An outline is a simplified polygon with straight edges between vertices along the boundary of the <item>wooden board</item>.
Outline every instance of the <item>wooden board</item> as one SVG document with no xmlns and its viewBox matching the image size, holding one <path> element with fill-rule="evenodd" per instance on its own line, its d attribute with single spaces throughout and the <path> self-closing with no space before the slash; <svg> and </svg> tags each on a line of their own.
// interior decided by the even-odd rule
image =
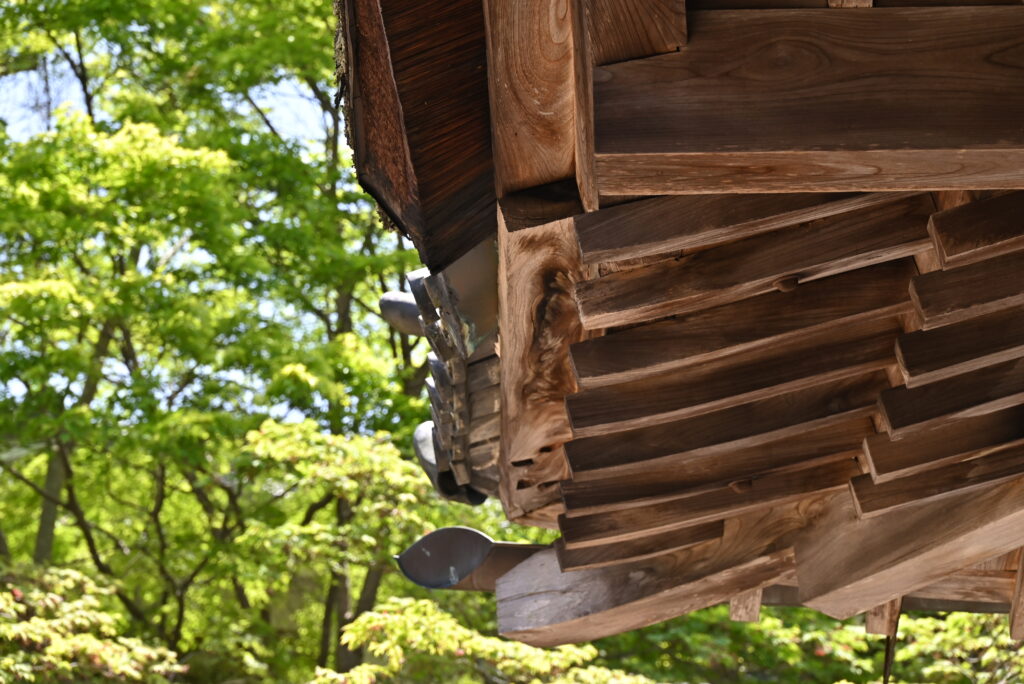
<svg viewBox="0 0 1024 684">
<path fill-rule="evenodd" d="M 685 45 L 687 40 L 686 5 L 684 0 L 585 0 L 589 28 L 595 63 L 601 65 L 675 51 Z"/>
<path fill-rule="evenodd" d="M 713 307 L 771 291 L 780 280 L 793 279 L 803 282 L 906 257 L 931 248 L 931 241 L 927 233 L 927 221 L 935 206 L 929 194 L 894 199 L 886 204 L 865 208 L 710 249 L 676 260 L 665 261 L 580 283 L 575 290 L 582 320 L 587 329 L 626 325 Z"/>
<path fill-rule="evenodd" d="M 929 330 L 912 332 L 897 339 L 897 357 L 908 386 L 913 387 L 933 382 L 1002 362 L 1024 357 L 1024 308 L 1010 308 Z M 1024 271 L 1019 276 L 1024 282 Z"/>
<path fill-rule="evenodd" d="M 860 321 L 901 315 L 913 309 L 908 290 L 910 280 L 917 272 L 913 260 L 905 259 L 860 269 L 802 285 L 791 292 L 775 292 L 647 325 L 627 329 L 575 344 L 571 347 L 572 363 L 580 387 L 584 389 L 641 378 L 645 376 L 709 362 L 727 355 L 760 347 L 770 348 L 799 337 L 845 326 Z"/>
<path fill-rule="evenodd" d="M 758 588 L 743 592 L 732 597 L 729 602 L 729 611 L 730 619 L 734 621 L 747 622 L 759 622 L 763 588 Z"/>
<path fill-rule="evenodd" d="M 645 195 L 706 193 L 995 188 L 1024 188 L 1024 66 L 1024 9 L 1017 7 L 952 7 L 944 8 L 876 8 L 869 11 L 826 12 L 798 10 L 691 12 L 690 40 L 685 51 L 596 69 L 595 74 L 596 168 L 601 195 Z"/>
<path fill-rule="evenodd" d="M 802 602 L 833 617 L 845 619 L 899 596 L 909 594 L 965 567 L 1020 547 L 1024 522 L 1024 481 L 1015 480 L 978 491 L 960 492 L 942 500 L 930 501 L 867 519 L 858 519 L 851 496 L 844 492 L 834 497 L 822 515 L 796 539 L 797 571 Z"/>
<path fill-rule="evenodd" d="M 973 417 L 949 421 L 932 430 L 921 432 L 899 440 L 891 440 L 887 434 L 871 435 L 864 442 L 865 461 L 875 482 L 881 483 L 918 474 L 931 468 L 947 465 L 983 453 L 1004 443 L 1024 438 L 1024 408 L 1016 407 Z"/>
<path fill-rule="evenodd" d="M 894 638 L 896 637 L 902 602 L 900 597 L 869 609 L 865 615 L 865 633 L 888 636 Z"/>
<path fill-rule="evenodd" d="M 976 262 L 1015 250 L 1024 249 L 1024 192 L 1015 192 L 970 203 L 935 214 L 930 219 L 929 230 L 936 245 L 936 252 L 943 267 L 956 266 Z"/>
<path fill-rule="evenodd" d="M 854 377 L 895 364 L 894 345 L 897 325 L 895 321 L 883 320 L 857 324 L 824 336 L 806 336 L 769 351 L 757 350 L 740 353 L 695 369 L 687 369 L 651 378 L 583 391 L 567 397 L 567 406 L 574 436 L 578 438 L 643 427 L 709 412 L 845 378 Z"/>
<path fill-rule="evenodd" d="M 911 287 L 911 295 L 923 320 L 923 328 L 928 329 L 1014 306 L 1024 305 L 1024 252 L 1014 252 L 950 270 L 922 274 L 914 278 Z"/>
<path fill-rule="evenodd" d="M 915 388 L 899 387 L 884 391 L 880 397 L 881 416 L 890 435 L 899 438 L 912 433 L 940 425 L 951 419 L 976 416 L 1005 408 L 1024 404 L 1024 360 L 1016 359 Z"/>
<path fill-rule="evenodd" d="M 858 514 L 862 517 L 870 517 L 910 506 L 921 501 L 940 499 L 958 492 L 973 490 L 1011 479 L 1024 477 L 1024 440 L 1018 440 L 976 458 L 935 468 L 909 477 L 895 479 L 882 483 L 875 483 L 870 475 L 862 475 L 854 478 L 849 482 Z"/>
<path fill-rule="evenodd" d="M 643 560 L 687 548 L 722 537 L 724 532 L 724 521 L 714 521 L 713 522 L 628 541 L 582 548 L 567 549 L 561 539 L 557 541 L 555 547 L 560 567 L 565 571 L 608 566 L 628 561 L 633 562 Z"/>
</svg>

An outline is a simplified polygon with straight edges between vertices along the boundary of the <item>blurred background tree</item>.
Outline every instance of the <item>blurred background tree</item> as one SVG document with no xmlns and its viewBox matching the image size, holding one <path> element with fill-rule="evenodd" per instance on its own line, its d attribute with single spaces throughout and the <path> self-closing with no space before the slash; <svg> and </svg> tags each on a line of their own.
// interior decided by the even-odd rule
<svg viewBox="0 0 1024 684">
<path fill-rule="evenodd" d="M 416 267 L 416 255 L 400 237 L 383 229 L 368 198 L 355 184 L 333 77 L 333 14 L 324 2 L 248 0 L 9 0 L 0 7 L 0 346 L 0 682 L 177 681 L 205 682 L 420 681 L 873 681 L 881 670 L 881 643 L 806 611 L 771 611 L 759 626 L 730 623 L 720 608 L 580 648 L 545 651 L 497 640 L 491 599 L 459 593 L 428 595 L 394 574 L 391 556 L 427 531 L 448 524 L 470 524 L 500 539 L 538 541 L 549 534 L 508 525 L 494 502 L 478 508 L 442 504 L 405 450 L 415 426 L 427 416 L 423 395 L 425 346 L 384 326 L 375 306 L 382 291 L 404 288 L 404 273 Z M 1016 681 L 1022 666 L 996 618 L 951 617 L 903 623 L 909 642 L 898 663 L 911 682 Z"/>
</svg>

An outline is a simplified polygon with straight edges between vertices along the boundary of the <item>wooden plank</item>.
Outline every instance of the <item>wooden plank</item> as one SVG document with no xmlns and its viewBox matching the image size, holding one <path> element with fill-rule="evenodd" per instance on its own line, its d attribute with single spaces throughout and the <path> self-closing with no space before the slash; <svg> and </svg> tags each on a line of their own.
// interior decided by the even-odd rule
<svg viewBox="0 0 1024 684">
<path fill-rule="evenodd" d="M 525 496 L 519 485 L 534 487 L 532 504 L 548 504 L 558 499 L 557 486 L 536 491 L 537 481 L 522 482 L 515 464 L 541 466 L 549 460 L 562 460 L 560 446 L 572 437 L 563 397 L 577 389 L 568 358 L 568 345 L 585 338 L 571 293 L 573 282 L 584 277 L 570 222 L 560 221 L 510 233 L 499 215 L 500 378 L 501 388 L 502 500 L 511 519 L 526 512 L 515 500 Z"/>
<path fill-rule="evenodd" d="M 806 336 L 769 351 L 755 350 L 738 354 L 700 367 L 631 382 L 588 390 L 567 397 L 567 406 L 574 436 L 578 438 L 643 427 L 697 415 L 844 378 L 854 377 L 895 364 L 894 349 L 896 322 L 888 320 L 858 324 L 825 336 Z"/>
<path fill-rule="evenodd" d="M 1009 603 L 1013 593 L 1015 572 L 997 570 L 981 571 L 966 569 L 952 574 L 913 592 L 913 596 L 918 598 L 943 599 L 959 601 L 972 601 L 988 603 Z"/>
<path fill-rule="evenodd" d="M 980 455 L 1004 443 L 1024 438 L 1024 408 L 1016 407 L 1005 410 L 951 421 L 931 430 L 918 433 L 900 440 L 891 440 L 887 434 L 871 435 L 864 442 L 865 461 L 875 482 L 881 483 L 918 474 L 931 468 L 951 464 L 973 456 Z"/>
<path fill-rule="evenodd" d="M 593 47 L 595 63 L 601 65 L 676 51 L 685 45 L 687 40 L 686 5 L 684 0 L 585 0 L 590 36 Z"/>
<path fill-rule="evenodd" d="M 730 354 L 761 347 L 773 347 L 801 336 L 839 328 L 859 321 L 896 316 L 913 311 L 908 291 L 910 279 L 918 272 L 912 260 L 905 259 L 856 270 L 802 285 L 790 292 L 775 292 L 647 325 L 631 328 L 575 344 L 571 348 L 572 363 L 579 385 L 585 389 L 637 379 L 653 374 L 706 363 Z"/>
<path fill-rule="evenodd" d="M 685 51 L 595 69 L 596 168 L 601 195 L 646 195 L 710 193 L 993 188 L 1024 187 L 1024 133 L 1018 124 L 1024 117 L 1024 59 L 1020 55 L 1024 25 L 1024 12 L 1018 7 L 951 7 L 928 9 L 881 8 L 866 12 L 822 12 L 807 10 L 691 12 L 691 38 Z"/>
<path fill-rule="evenodd" d="M 940 499 L 958 492 L 974 490 L 993 484 L 1024 476 L 1024 439 L 1004 446 L 980 457 L 932 469 L 909 477 L 891 480 L 883 483 L 875 483 L 869 474 L 856 477 L 849 482 L 858 514 L 865 518 L 904 508 L 924 500 Z"/>
<path fill-rule="evenodd" d="M 747 194 L 667 196 L 639 200 L 602 209 L 598 212 L 576 217 L 576 229 L 584 262 L 589 263 L 617 261 L 703 248 L 748 237 L 866 207 L 889 202 L 893 196 L 879 193 L 851 195 L 843 194 L 797 193 L 793 194 Z"/>
<path fill-rule="evenodd" d="M 844 492 L 834 497 L 819 518 L 795 540 L 801 602 L 834 617 L 845 619 L 899 596 L 909 594 L 967 566 L 1019 547 L 1024 516 L 1024 481 L 1019 479 L 977 491 L 959 492 L 943 500 L 927 501 L 908 508 L 865 519 L 858 519 L 851 496 Z"/>
<path fill-rule="evenodd" d="M 865 631 L 869 634 L 881 635 L 896 638 L 902 602 L 902 598 L 897 598 L 867 610 L 865 617 Z"/>
<path fill-rule="evenodd" d="M 801 436 L 820 428 L 866 418 L 875 412 L 878 394 L 889 385 L 885 371 L 876 372 L 826 383 L 682 420 L 594 437 L 576 439 L 565 445 L 566 456 L 576 482 L 598 478 L 617 478 L 628 474 L 677 469 L 682 478 L 691 464 L 694 477 L 701 472 L 706 459 L 729 455 L 731 464 L 740 450 Z M 784 458 L 767 462 L 783 463 Z M 752 450 L 751 455 L 765 453 Z"/>
<path fill-rule="evenodd" d="M 950 270 L 921 274 L 914 279 L 911 286 L 911 295 L 923 320 L 923 327 L 927 329 L 952 323 L 1014 306 L 1024 305 L 1024 278 L 1020 278 L 1024 270 L 1024 252 L 1014 252 Z"/>
<path fill-rule="evenodd" d="M 588 29 L 587 5 L 590 0 L 570 0 L 574 61 L 574 122 L 575 176 L 580 202 L 586 211 L 598 210 L 600 201 L 598 194 L 594 168 L 593 77 L 594 56 L 591 33 Z M 614 3 L 617 8 L 622 4 L 620 0 Z"/>
<path fill-rule="evenodd" d="M 927 219 L 935 208 L 930 195 L 900 196 L 890 202 L 814 221 L 792 228 L 750 238 L 693 254 L 677 260 L 665 261 L 580 283 L 575 290 L 584 326 L 589 329 L 619 326 L 709 308 L 772 291 L 780 281 L 791 279 L 803 282 L 906 257 L 931 248 L 931 241 L 927 233 Z"/>
<path fill-rule="evenodd" d="M 487 29 L 487 60 L 495 179 L 499 198 L 510 192 L 574 177 L 575 135 L 574 54 L 572 32 L 572 14 L 569 0 L 541 0 L 509 3 L 502 0 L 484 0 Z"/>
<path fill-rule="evenodd" d="M 867 416 L 848 417 L 841 421 L 815 428 L 809 426 L 792 436 L 746 447 L 737 447 L 732 450 L 714 450 L 702 455 L 682 455 L 676 459 L 668 459 L 657 465 L 638 464 L 638 468 L 625 472 L 601 471 L 560 483 L 561 491 L 570 517 L 638 507 L 675 499 L 685 495 L 711 491 L 728 484 L 771 475 L 779 475 L 855 456 L 864 435 L 873 432 L 872 420 Z"/>
<path fill-rule="evenodd" d="M 674 552 L 722 537 L 724 533 L 724 521 L 714 521 L 712 522 L 639 539 L 585 548 L 567 549 L 561 539 L 556 542 L 555 547 L 561 570 L 566 571 L 609 566 L 625 562 L 635 562 Z"/>
<path fill-rule="evenodd" d="M 1011 308 L 926 331 L 919 331 L 900 336 L 897 341 L 897 356 L 908 387 L 913 387 L 933 382 L 1002 362 L 1024 357 L 1024 308 Z M 1024 272 L 1019 276 L 1024 280 Z"/>
<path fill-rule="evenodd" d="M 812 499 L 728 521 L 722 539 L 640 562 L 564 573 L 559 570 L 554 550 L 540 552 L 497 580 L 498 628 L 503 636 L 539 646 L 587 641 L 660 622 L 705 607 L 721 603 L 737 593 L 769 585 L 793 570 L 792 555 L 781 538 L 806 524 L 820 509 L 821 499 Z"/>
<path fill-rule="evenodd" d="M 899 387 L 884 391 L 880 397 L 881 416 L 889 434 L 897 438 L 941 424 L 951 419 L 976 416 L 1002 409 L 1024 404 L 1024 360 L 1016 359 L 915 388 Z"/>
<path fill-rule="evenodd" d="M 743 622 L 759 622 L 762 599 L 763 588 L 758 588 L 735 595 L 729 599 L 729 615 L 731 620 Z"/>
<path fill-rule="evenodd" d="M 850 457 L 792 472 L 773 474 L 733 483 L 695 494 L 653 504 L 590 515 L 571 517 L 564 515 L 559 518 L 559 525 L 566 548 L 571 549 L 627 541 L 747 513 L 762 508 L 783 505 L 817 493 L 840 490 L 846 487 L 850 478 L 860 473 L 860 468 L 854 459 Z"/>
<path fill-rule="evenodd" d="M 476 392 L 493 385 L 497 385 L 500 381 L 500 365 L 498 356 L 492 356 L 485 359 L 472 363 L 467 366 L 467 376 L 466 385 L 467 391 L 471 393 Z"/>
<path fill-rule="evenodd" d="M 1015 192 L 965 204 L 933 215 L 929 222 L 929 231 L 936 245 L 936 252 L 944 268 L 972 263 L 1024 248 L 1024 192 Z"/>
<path fill-rule="evenodd" d="M 1024 640 L 1024 562 L 1017 569 L 1014 574 L 1014 586 L 1010 604 L 1010 633 L 1012 638 L 1019 641 Z"/>
</svg>

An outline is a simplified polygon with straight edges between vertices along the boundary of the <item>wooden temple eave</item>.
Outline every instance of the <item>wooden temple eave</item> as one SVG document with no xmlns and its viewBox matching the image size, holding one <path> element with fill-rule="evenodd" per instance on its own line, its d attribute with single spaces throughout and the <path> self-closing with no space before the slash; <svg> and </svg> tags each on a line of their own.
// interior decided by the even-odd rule
<svg viewBox="0 0 1024 684">
<path fill-rule="evenodd" d="M 693 0 L 688 8 L 679 0 L 483 0 L 497 251 L 498 338 L 487 393 L 490 482 L 511 521 L 557 528 L 562 537 L 497 579 L 499 627 L 504 635 L 541 645 L 590 640 L 727 601 L 734 620 L 756 620 L 761 605 L 800 603 L 841 618 L 864 614 L 870 633 L 893 634 L 901 610 L 962 609 L 1008 613 L 1014 636 L 1024 638 L 1024 531 L 1024 32 L 1024 4 L 938 0 Z M 473 422 L 475 398 L 460 388 L 472 361 L 439 284 L 447 276 L 439 269 L 426 296 L 436 310 L 422 321 L 439 358 L 434 417 L 448 464 L 461 484 L 473 481 L 472 442 L 456 439 Z"/>
</svg>

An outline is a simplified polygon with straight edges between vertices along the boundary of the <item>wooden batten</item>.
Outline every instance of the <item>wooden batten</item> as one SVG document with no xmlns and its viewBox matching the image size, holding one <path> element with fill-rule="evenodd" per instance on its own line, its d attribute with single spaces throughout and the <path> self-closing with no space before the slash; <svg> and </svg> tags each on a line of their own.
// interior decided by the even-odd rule
<svg viewBox="0 0 1024 684">
<path fill-rule="evenodd" d="M 629 562 L 638 562 L 694 546 L 706 542 L 721 538 L 724 533 L 724 521 L 719 520 L 653 535 L 581 548 L 567 548 L 563 538 L 557 541 L 555 547 L 560 567 L 564 571 L 603 567 Z"/>
<path fill-rule="evenodd" d="M 902 603 L 902 596 L 867 610 L 865 614 L 865 631 L 869 634 L 881 635 L 896 638 Z"/>
<path fill-rule="evenodd" d="M 927 329 L 960 321 L 1011 307 L 1024 305 L 1024 278 L 1020 278 L 1024 270 L 1024 250 L 1006 254 L 945 271 L 921 274 L 914 279 L 911 286 L 911 295 L 923 321 L 922 326 Z"/>
<path fill-rule="evenodd" d="M 760 612 L 763 594 L 763 588 L 756 588 L 738 594 L 729 599 L 729 615 L 731 620 L 743 622 L 758 622 L 760 618 Z"/>
<path fill-rule="evenodd" d="M 952 267 L 975 262 L 1024 248 L 1024 192 L 1015 192 L 962 205 L 933 215 L 929 222 L 929 229 L 936 246 L 936 253 L 943 267 Z"/>
<path fill-rule="evenodd" d="M 1017 56 L 1024 27 L 1024 9 L 1017 7 L 945 7 L 937 8 L 875 8 L 869 11 L 770 10 L 690 12 L 690 39 L 684 51 L 595 69 L 594 86 L 597 184 L 602 196 L 722 193 L 881 191 L 1024 187 L 1024 136 L 1018 123 L 1024 116 L 1024 61 Z"/>
<path fill-rule="evenodd" d="M 782 282 L 800 283 L 907 257 L 932 248 L 927 231 L 927 221 L 935 206 L 929 194 L 897 198 L 885 204 L 864 208 L 702 251 L 689 256 L 616 273 L 578 284 L 576 294 L 584 326 L 590 329 L 625 325 L 714 307 L 772 291 Z"/>
</svg>

